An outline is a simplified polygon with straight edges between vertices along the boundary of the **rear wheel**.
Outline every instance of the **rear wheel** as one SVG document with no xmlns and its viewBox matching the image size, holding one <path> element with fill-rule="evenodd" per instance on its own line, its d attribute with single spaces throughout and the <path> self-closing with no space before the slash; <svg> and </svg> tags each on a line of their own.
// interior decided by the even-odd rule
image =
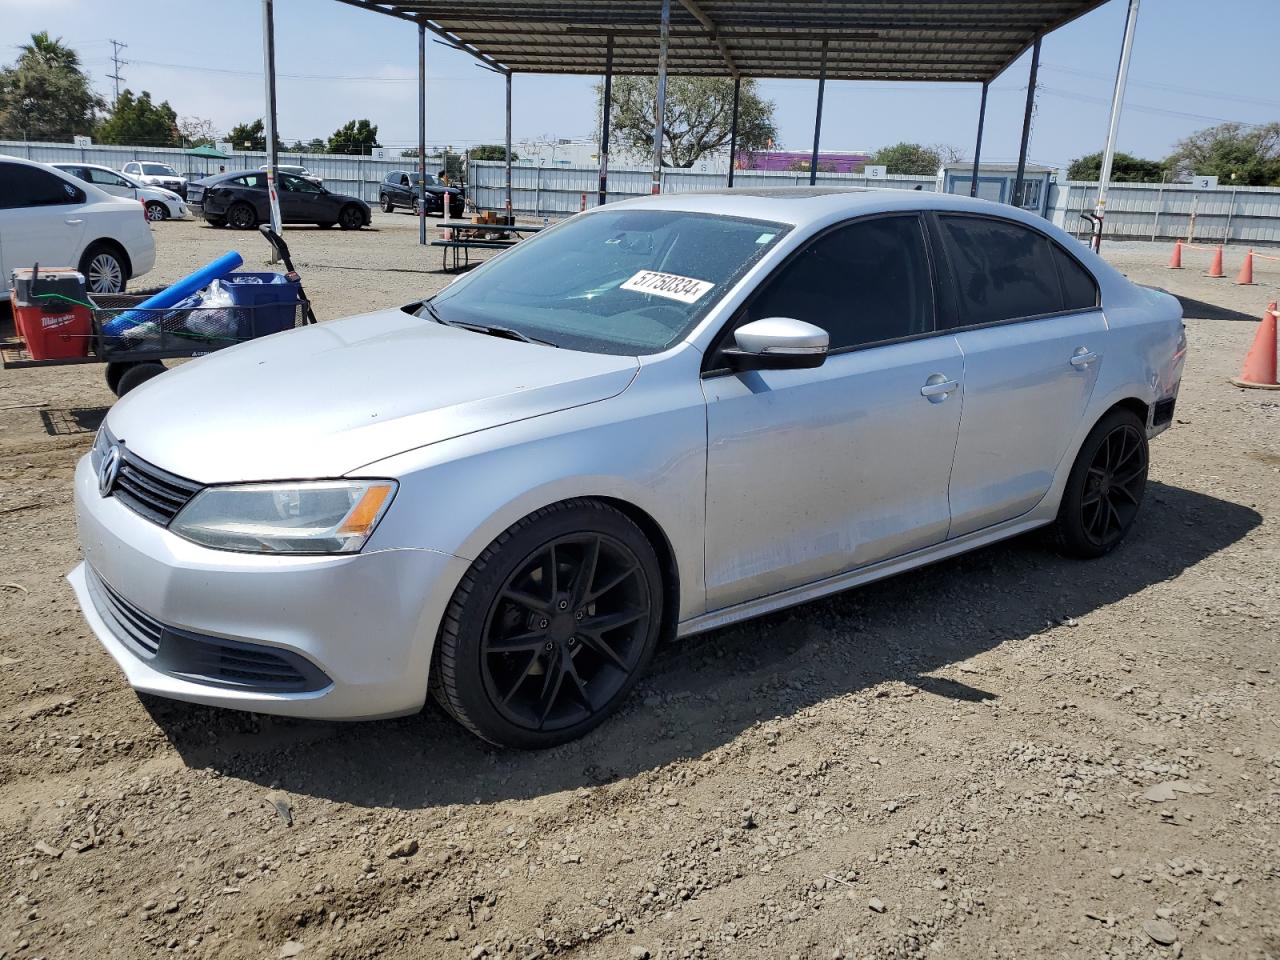
<svg viewBox="0 0 1280 960">
<path fill-rule="evenodd" d="M 1108 413 L 1091 431 L 1082 446 L 1067 482 L 1055 527 L 1056 538 L 1063 551 L 1071 555 L 1086 558 L 1100 557 L 1120 545 L 1136 519 L 1145 490 L 1149 452 L 1144 423 L 1133 411 L 1121 408 Z"/>
<path fill-rule="evenodd" d="M 529 749 L 548 747 L 579 737 L 599 724 L 621 704 L 649 663 L 661 629 L 663 596 L 661 575 L 654 550 L 640 529 L 620 511 L 593 501 L 578 500 L 546 507 L 510 527 L 481 554 L 456 590 L 443 621 L 430 672 L 433 693 L 445 709 L 472 732 L 495 744 Z"/>
<path fill-rule="evenodd" d="M 101 294 L 120 293 L 124 291 L 129 275 L 127 262 L 117 247 L 105 242 L 96 242 L 87 249 L 81 259 L 78 269 L 86 278 L 87 292 Z"/>
<path fill-rule="evenodd" d="M 165 372 L 166 368 L 159 362 L 145 362 L 130 365 L 120 376 L 114 389 L 117 397 L 123 397 L 132 390 L 156 376 Z"/>
<path fill-rule="evenodd" d="M 342 230 L 352 230 L 359 229 L 364 226 L 365 221 L 364 212 L 354 205 L 349 205 L 342 208 L 339 212 L 338 223 Z"/>
<path fill-rule="evenodd" d="M 147 220 L 153 222 L 162 221 L 168 218 L 168 211 L 164 204 L 157 201 L 148 201 L 145 206 L 145 212 Z"/>
<path fill-rule="evenodd" d="M 258 221 L 256 212 L 249 204 L 241 202 L 234 205 L 228 210 L 226 220 L 233 228 L 245 230 L 254 229 Z"/>
</svg>

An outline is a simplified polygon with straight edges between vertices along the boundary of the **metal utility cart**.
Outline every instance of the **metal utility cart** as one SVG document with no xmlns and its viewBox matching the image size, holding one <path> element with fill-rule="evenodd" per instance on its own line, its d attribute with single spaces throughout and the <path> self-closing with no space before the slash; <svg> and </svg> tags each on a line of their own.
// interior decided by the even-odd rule
<svg viewBox="0 0 1280 960">
<path fill-rule="evenodd" d="M 289 291 L 274 291 L 275 302 L 210 307 L 202 306 L 139 310 L 137 306 L 157 291 L 112 295 L 93 294 L 86 305 L 92 312 L 92 328 L 85 356 L 34 359 L 20 338 L 0 340 L 0 357 L 4 370 L 88 363 L 106 363 L 106 384 L 119 397 L 165 370 L 163 360 L 191 358 L 286 329 L 317 322 L 282 240 L 265 225 L 261 229 L 287 267 L 286 284 L 264 283 L 252 285 L 263 288 L 288 285 Z M 114 319 L 127 313 L 134 322 L 130 328 L 117 336 L 103 331 Z M 286 299 L 280 295 L 286 292 L 293 294 Z"/>
</svg>

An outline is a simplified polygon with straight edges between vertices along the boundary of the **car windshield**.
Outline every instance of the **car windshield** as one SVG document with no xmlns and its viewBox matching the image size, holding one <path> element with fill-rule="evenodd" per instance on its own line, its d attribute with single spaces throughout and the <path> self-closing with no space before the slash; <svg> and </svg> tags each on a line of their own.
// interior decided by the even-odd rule
<svg viewBox="0 0 1280 960">
<path fill-rule="evenodd" d="M 684 336 L 745 272 L 791 228 L 782 223 L 684 211 L 618 210 L 582 216 L 520 243 L 474 273 L 464 276 L 430 301 L 423 311 L 440 322 L 499 328 L 562 347 L 605 354 L 636 355 L 660 352 Z"/>
<path fill-rule="evenodd" d="M 143 163 L 141 166 L 143 174 L 153 176 L 177 176 L 176 171 L 169 165 L 157 163 Z"/>
</svg>

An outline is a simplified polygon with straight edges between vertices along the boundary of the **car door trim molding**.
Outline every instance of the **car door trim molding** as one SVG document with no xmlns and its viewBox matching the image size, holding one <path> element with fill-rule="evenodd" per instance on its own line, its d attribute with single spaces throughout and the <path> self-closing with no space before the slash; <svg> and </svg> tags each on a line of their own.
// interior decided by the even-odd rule
<svg viewBox="0 0 1280 960">
<path fill-rule="evenodd" d="M 1033 514 L 1047 502 L 1043 499 L 1020 516 L 912 552 L 859 567 L 819 580 L 708 612 L 681 622 L 677 626 L 677 636 L 683 638 L 805 603 L 930 564 L 977 548 L 1022 534 L 1051 523 L 1054 516 L 1037 517 Z"/>
<path fill-rule="evenodd" d="M 923 339 L 950 332 L 938 327 L 938 285 L 937 270 L 930 237 L 924 219 L 926 210 L 906 210 L 882 211 L 851 218 L 828 225 L 810 236 L 758 281 L 750 293 L 715 334 L 705 355 L 700 377 L 706 379 L 740 373 L 728 367 L 710 365 L 721 349 L 726 338 L 742 316 L 762 293 L 793 261 L 806 252 L 817 242 L 836 231 L 857 224 L 886 218 L 916 218 L 930 274 L 932 317 L 932 329 L 919 333 L 830 349 L 827 354 L 828 358 L 862 350 Z"/>
</svg>

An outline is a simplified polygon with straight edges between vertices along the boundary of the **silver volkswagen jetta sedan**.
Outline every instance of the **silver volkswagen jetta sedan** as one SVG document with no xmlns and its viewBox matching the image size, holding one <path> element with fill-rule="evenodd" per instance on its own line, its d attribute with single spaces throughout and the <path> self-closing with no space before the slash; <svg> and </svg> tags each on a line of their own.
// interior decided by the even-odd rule
<svg viewBox="0 0 1280 960">
<path fill-rule="evenodd" d="M 577 737 L 597 724 L 629 694 L 662 637 L 693 634 L 874 580 L 1046 525 L 1070 554 L 1099 557 L 1120 543 L 1137 516 L 1148 469 L 1148 439 L 1170 425 L 1186 348 L 1176 299 L 1135 285 L 1050 223 L 1005 205 L 915 192 L 793 189 L 670 195 L 612 204 L 575 217 L 498 256 L 427 301 L 298 330 L 209 355 L 147 383 L 113 407 L 74 480 L 84 562 L 69 575 L 89 624 L 137 690 L 198 703 L 303 717 L 363 719 L 418 711 L 430 692 L 465 727 L 493 743 L 537 748 Z"/>
</svg>

